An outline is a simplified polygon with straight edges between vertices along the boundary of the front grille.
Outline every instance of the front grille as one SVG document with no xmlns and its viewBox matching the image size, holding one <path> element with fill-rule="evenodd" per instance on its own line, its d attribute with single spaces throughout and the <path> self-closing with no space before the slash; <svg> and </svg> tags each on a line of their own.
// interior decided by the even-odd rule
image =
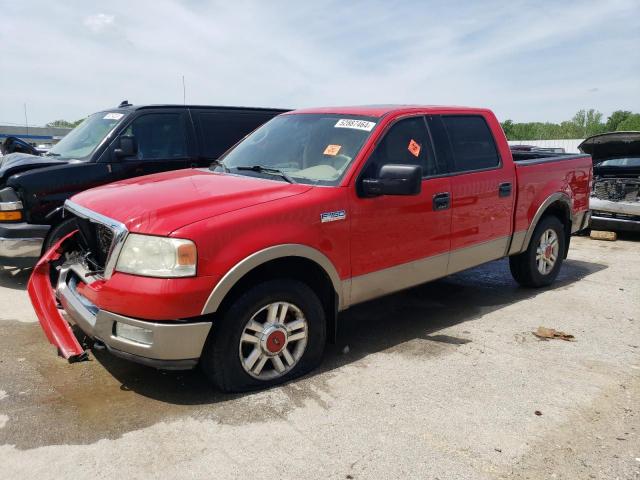
<svg viewBox="0 0 640 480">
<path fill-rule="evenodd" d="M 113 230 L 106 226 L 77 216 L 76 218 L 80 233 L 80 245 L 87 260 L 91 267 L 98 271 L 104 271 L 109 255 L 111 251 L 114 238 L 114 234 Z"/>
<path fill-rule="evenodd" d="M 613 201 L 635 201 L 639 199 L 640 180 L 628 179 L 599 179 L 595 181 L 593 192 L 594 196 L 599 199 Z"/>
</svg>

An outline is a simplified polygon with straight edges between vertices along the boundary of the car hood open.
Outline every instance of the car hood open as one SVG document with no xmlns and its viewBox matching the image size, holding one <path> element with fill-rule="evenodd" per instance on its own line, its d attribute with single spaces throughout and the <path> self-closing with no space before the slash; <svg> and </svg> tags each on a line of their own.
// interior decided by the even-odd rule
<svg viewBox="0 0 640 480">
<path fill-rule="evenodd" d="M 594 163 L 594 165 L 606 159 L 618 157 L 635 156 L 640 156 L 640 132 L 611 132 L 592 136 L 584 140 L 578 147 L 581 152 L 591 155 Z"/>
<path fill-rule="evenodd" d="M 83 192 L 73 197 L 71 201 L 100 214 L 122 223 L 132 232 L 159 235 L 166 235 L 186 225 L 215 216 L 262 203 L 303 193 L 312 188 L 308 185 L 287 183 L 275 180 L 212 172 L 206 169 L 186 169 L 140 177 L 110 184 Z"/>
</svg>

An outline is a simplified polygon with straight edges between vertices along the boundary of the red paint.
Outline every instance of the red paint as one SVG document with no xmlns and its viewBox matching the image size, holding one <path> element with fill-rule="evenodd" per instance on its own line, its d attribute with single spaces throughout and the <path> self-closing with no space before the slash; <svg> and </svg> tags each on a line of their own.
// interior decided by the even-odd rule
<svg viewBox="0 0 640 480">
<path fill-rule="evenodd" d="M 284 348 L 286 340 L 286 336 L 284 332 L 280 330 L 276 330 L 270 334 L 267 338 L 266 343 L 267 348 L 269 352 L 275 354 L 280 352 Z"/>
<path fill-rule="evenodd" d="M 42 328 L 50 343 L 56 346 L 63 357 L 67 359 L 72 359 L 85 353 L 72 331 L 68 323 L 62 316 L 57 307 L 50 280 L 50 262 L 59 259 L 63 251 L 62 244 L 78 232 L 74 231 L 55 244 L 39 261 L 34 268 L 27 287 L 28 293 Z"/>
<path fill-rule="evenodd" d="M 198 256 L 197 276 L 193 278 L 167 279 L 146 278 L 116 272 L 110 280 L 83 286 L 80 292 L 100 308 L 130 317 L 160 321 L 198 316 L 215 286 L 226 273 L 249 255 L 274 245 L 301 244 L 317 249 L 330 259 L 341 278 L 345 279 L 422 258 L 481 243 L 527 229 L 540 205 L 553 193 L 563 192 L 572 200 L 574 213 L 587 210 L 592 161 L 587 157 L 523 167 L 514 165 L 508 145 L 496 118 L 489 110 L 454 107 L 347 107 L 302 110 L 296 113 L 326 112 L 378 117 L 377 126 L 337 187 L 320 187 L 190 169 L 137 178 L 86 191 L 74 197 L 74 202 L 125 224 L 131 232 L 188 238 L 196 243 Z M 398 118 L 414 114 L 475 114 L 484 116 L 494 135 L 502 161 L 500 169 L 424 180 L 418 196 L 361 198 L 356 195 L 355 184 L 358 173 L 387 126 Z M 452 209 L 433 211 L 432 196 L 441 192 L 451 192 Z M 320 223 L 321 213 L 346 209 L 346 220 Z M 498 198 L 498 184 L 511 181 L 514 189 L 509 197 Z M 44 299 L 32 296 L 36 310 L 42 310 Z M 43 267 L 33 274 L 39 279 L 43 274 Z"/>
</svg>

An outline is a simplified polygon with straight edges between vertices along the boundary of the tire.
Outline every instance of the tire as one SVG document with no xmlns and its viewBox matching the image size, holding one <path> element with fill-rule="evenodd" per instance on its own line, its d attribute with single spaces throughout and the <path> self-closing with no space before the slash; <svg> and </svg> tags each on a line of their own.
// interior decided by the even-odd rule
<svg viewBox="0 0 640 480">
<path fill-rule="evenodd" d="M 537 288 L 550 285 L 556 278 L 563 262 L 566 245 L 565 229 L 563 223 L 554 215 L 549 215 L 542 218 L 536 227 L 526 251 L 520 254 L 510 257 L 510 269 L 513 277 L 521 286 Z M 554 238 L 556 239 L 556 243 L 546 241 Z M 538 252 L 542 247 L 547 244 L 551 245 Z M 546 235 L 544 242 L 542 236 Z"/>
<path fill-rule="evenodd" d="M 43 245 L 41 255 L 43 255 L 57 243 L 61 239 L 76 229 L 77 229 L 77 225 L 75 219 L 67 219 L 53 227 L 50 232 Z M 49 274 L 52 287 L 55 288 L 57 284 L 59 273 L 56 267 L 62 264 L 65 260 L 61 259 L 51 265 Z"/>
<path fill-rule="evenodd" d="M 241 392 L 271 387 L 298 377 L 314 369 L 321 361 L 326 339 L 326 321 L 323 306 L 318 297 L 305 283 L 290 279 L 276 279 L 254 286 L 238 297 L 233 302 L 214 323 L 200 362 L 205 373 L 218 388 L 226 392 Z M 284 321 L 280 320 L 284 311 Z"/>
<path fill-rule="evenodd" d="M 77 229 L 77 225 L 75 219 L 67 219 L 58 224 L 52 228 L 50 232 L 43 245 L 43 249 L 41 254 L 43 255 L 61 239 L 76 229 Z"/>
</svg>

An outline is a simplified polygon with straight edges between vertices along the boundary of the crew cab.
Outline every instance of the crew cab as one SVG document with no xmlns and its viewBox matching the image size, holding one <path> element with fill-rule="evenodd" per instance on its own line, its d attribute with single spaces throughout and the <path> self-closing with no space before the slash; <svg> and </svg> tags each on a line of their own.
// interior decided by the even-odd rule
<svg viewBox="0 0 640 480">
<path fill-rule="evenodd" d="M 160 368 L 184 369 L 200 364 L 211 380 L 224 391 L 245 391 L 283 382 L 309 371 L 320 362 L 326 340 L 335 337 L 339 312 L 357 304 L 507 256 L 515 280 L 526 287 L 544 287 L 556 278 L 569 248 L 570 234 L 587 226 L 592 165 L 588 155 L 548 155 L 538 152 L 511 153 L 499 123 L 490 110 L 458 107 L 374 106 L 298 110 L 275 117 L 239 143 L 210 168 L 186 170 L 127 180 L 81 193 L 66 202 L 66 217 L 76 219 L 79 228 L 50 249 L 37 265 L 27 288 L 46 336 L 69 361 L 88 355 L 69 327 L 70 323 L 115 355 Z M 60 272 L 54 294 L 49 281 L 52 268 Z"/>
<path fill-rule="evenodd" d="M 58 240 L 75 228 L 73 221 L 64 221 L 62 214 L 64 201 L 80 191 L 119 180 L 148 174 L 197 166 L 206 167 L 248 133 L 284 110 L 254 108 L 169 105 L 150 105 L 134 106 L 125 101 L 116 108 L 95 113 L 69 133 L 43 156 L 19 139 L 11 138 L 6 141 L 3 150 L 19 152 L 0 157 L 0 264 L 12 263 L 16 258 L 37 258 Z"/>
<path fill-rule="evenodd" d="M 640 132 L 613 132 L 596 135 L 585 139 L 579 146 L 580 150 L 591 155 L 594 164 L 593 173 L 594 177 L 591 201 L 591 228 L 602 230 L 627 231 L 640 232 Z"/>
</svg>

